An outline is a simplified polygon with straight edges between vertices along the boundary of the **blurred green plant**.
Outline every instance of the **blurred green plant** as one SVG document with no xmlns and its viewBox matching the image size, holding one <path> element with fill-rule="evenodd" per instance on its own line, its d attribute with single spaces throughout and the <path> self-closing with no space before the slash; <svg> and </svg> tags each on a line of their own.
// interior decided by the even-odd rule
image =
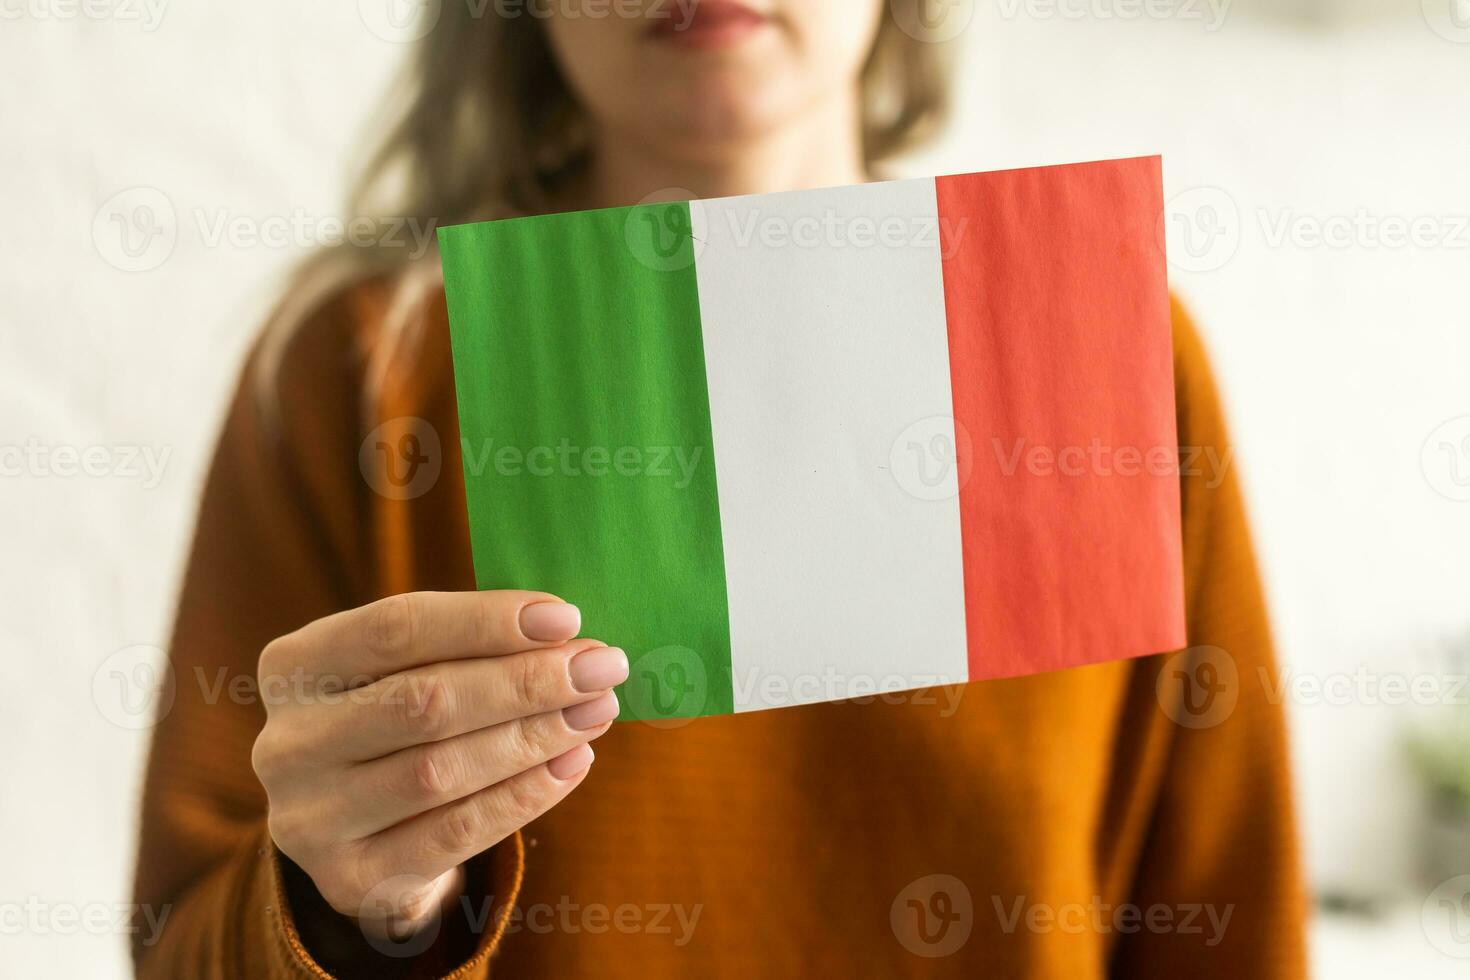
<svg viewBox="0 0 1470 980">
<path fill-rule="evenodd" d="M 1465 701 L 1465 684 L 1450 686 L 1457 696 L 1410 730 L 1405 741 L 1409 763 L 1423 785 L 1430 807 L 1437 818 L 1470 819 L 1470 704 Z M 1470 666 L 1470 633 L 1465 633 L 1445 646 L 1445 678 L 1464 679 Z"/>
<path fill-rule="evenodd" d="M 1410 763 L 1423 783 L 1431 805 L 1438 815 L 1452 817 L 1470 815 L 1470 710 L 1462 709 L 1459 713 L 1466 716 L 1453 722 L 1413 731 L 1407 739 L 1407 747 Z"/>
</svg>

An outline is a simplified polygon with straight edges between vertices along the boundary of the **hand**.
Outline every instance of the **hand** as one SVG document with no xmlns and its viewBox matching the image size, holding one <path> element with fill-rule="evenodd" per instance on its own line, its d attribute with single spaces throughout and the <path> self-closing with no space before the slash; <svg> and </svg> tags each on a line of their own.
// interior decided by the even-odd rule
<svg viewBox="0 0 1470 980">
<path fill-rule="evenodd" d="M 320 619 L 268 645 L 259 658 L 259 681 L 268 719 L 254 746 L 252 764 L 269 798 L 269 830 L 278 848 L 304 871 L 333 910 L 355 918 L 368 936 L 406 937 L 434 921 L 465 887 L 461 865 L 556 805 L 583 780 L 594 755 L 588 742 L 607 731 L 619 710 L 612 688 L 626 679 L 629 667 L 624 652 L 591 639 L 573 639 L 580 630 L 580 611 L 549 594 L 519 591 L 403 594 Z"/>
</svg>

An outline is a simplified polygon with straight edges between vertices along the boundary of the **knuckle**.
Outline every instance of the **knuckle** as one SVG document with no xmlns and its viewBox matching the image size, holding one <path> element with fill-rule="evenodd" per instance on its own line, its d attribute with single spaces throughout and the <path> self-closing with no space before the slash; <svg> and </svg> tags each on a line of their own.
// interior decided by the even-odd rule
<svg viewBox="0 0 1470 980">
<path fill-rule="evenodd" d="M 432 748 L 425 748 L 417 753 L 413 761 L 409 797 L 424 802 L 432 802 L 452 797 L 458 780 L 455 774 L 455 767 L 449 759 L 448 753 L 441 753 Z"/>
<path fill-rule="evenodd" d="M 297 819 L 293 811 L 287 808 L 272 806 L 267 814 L 267 827 L 272 839 L 282 851 L 293 857 L 302 851 L 305 840 L 303 832 L 304 828 L 303 822 Z"/>
<path fill-rule="evenodd" d="M 416 602 L 410 594 L 401 594 L 382 599 L 373 604 L 366 628 L 366 642 L 371 653 L 384 658 L 396 658 L 411 649 L 415 633 L 417 611 Z"/>
<path fill-rule="evenodd" d="M 251 763 L 258 780 L 268 789 L 279 770 L 280 762 L 289 756 L 282 751 L 281 738 L 277 729 L 268 722 L 257 736 L 252 746 Z"/>
<path fill-rule="evenodd" d="M 482 593 L 479 601 L 475 602 L 472 627 L 474 639 L 479 650 L 495 650 L 500 644 L 500 639 L 506 632 L 507 605 L 499 596 L 492 593 Z"/>
<path fill-rule="evenodd" d="M 401 727 L 428 740 L 435 740 L 449 731 L 454 710 L 452 690 L 444 681 L 431 675 L 410 675 L 398 685 L 393 699 Z"/>
<path fill-rule="evenodd" d="M 261 734 L 257 736 L 252 746 L 251 757 L 252 768 L 257 778 L 264 785 L 267 781 L 271 768 L 271 752 L 263 729 Z"/>
<path fill-rule="evenodd" d="M 392 897 L 391 908 L 393 917 L 410 922 L 417 922 L 427 919 L 438 911 L 433 890 L 426 887 L 399 893 Z"/>
<path fill-rule="evenodd" d="M 507 662 L 510 669 L 510 693 L 515 707 L 522 715 L 536 712 L 549 695 L 552 684 L 549 673 L 546 668 L 547 658 L 523 656 Z"/>
<path fill-rule="evenodd" d="M 544 726 L 529 718 L 522 718 L 505 729 L 506 741 L 505 751 L 506 759 L 516 771 L 521 771 L 542 760 L 548 739 Z"/>
<path fill-rule="evenodd" d="M 295 653 L 293 639 L 288 635 L 271 640 L 262 650 L 257 662 L 257 680 L 263 685 L 268 678 L 284 673 L 290 669 Z"/>
<path fill-rule="evenodd" d="M 452 807 L 442 817 L 436 832 L 436 846 L 444 853 L 454 855 L 480 850 L 486 830 L 486 820 L 479 807 L 471 800 L 463 804 Z"/>
<path fill-rule="evenodd" d="M 321 896 L 333 910 L 343 915 L 354 916 L 359 914 L 366 892 L 358 882 L 357 877 L 340 862 L 332 861 L 308 871 Z"/>
<path fill-rule="evenodd" d="M 507 781 L 501 788 L 508 818 L 517 827 L 522 826 L 538 815 L 544 807 L 544 795 L 537 780 L 528 776 L 522 776 Z"/>
</svg>

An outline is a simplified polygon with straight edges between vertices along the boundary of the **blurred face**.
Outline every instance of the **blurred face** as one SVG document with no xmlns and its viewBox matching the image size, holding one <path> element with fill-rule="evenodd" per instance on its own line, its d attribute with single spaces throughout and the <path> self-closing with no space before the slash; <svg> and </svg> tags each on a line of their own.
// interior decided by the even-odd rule
<svg viewBox="0 0 1470 980">
<path fill-rule="evenodd" d="M 556 0 L 547 4 L 552 14 L 545 23 L 554 52 L 571 87 L 599 127 L 628 134 L 691 156 L 717 155 L 725 146 L 768 134 L 832 98 L 851 98 L 878 27 L 884 0 Z"/>
</svg>

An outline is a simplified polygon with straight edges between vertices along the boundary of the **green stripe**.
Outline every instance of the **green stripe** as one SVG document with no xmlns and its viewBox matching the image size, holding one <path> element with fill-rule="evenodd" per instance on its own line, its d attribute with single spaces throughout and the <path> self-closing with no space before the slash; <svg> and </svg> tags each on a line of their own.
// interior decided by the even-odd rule
<svg viewBox="0 0 1470 980">
<path fill-rule="evenodd" d="M 688 717 L 733 711 L 727 595 L 697 286 L 687 204 L 675 203 L 488 222 L 439 230 L 450 320 L 474 566 L 480 589 L 521 588 L 554 592 L 583 609 L 584 634 L 627 649 L 632 665 L 631 681 L 619 690 L 624 718 Z"/>
</svg>

